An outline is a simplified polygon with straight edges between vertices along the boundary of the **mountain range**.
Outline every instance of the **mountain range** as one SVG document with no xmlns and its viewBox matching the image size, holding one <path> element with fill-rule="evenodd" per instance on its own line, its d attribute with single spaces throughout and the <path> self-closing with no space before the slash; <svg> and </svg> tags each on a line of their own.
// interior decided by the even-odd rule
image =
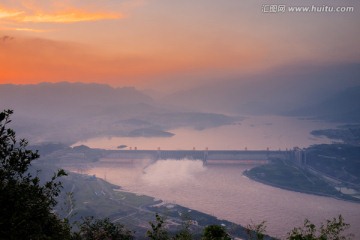
<svg viewBox="0 0 360 240">
<path fill-rule="evenodd" d="M 242 78 L 216 82 L 166 94 L 154 98 L 133 87 L 112 87 L 104 84 L 76 83 L 63 82 L 59 83 L 43 83 L 31 85 L 0 84 L 0 109 L 11 109 L 15 110 L 14 121 L 14 126 L 21 135 L 34 143 L 54 141 L 70 144 L 85 139 L 104 136 L 151 137 L 173 137 L 171 130 L 182 127 L 187 127 L 200 130 L 239 122 L 245 115 L 278 115 L 306 117 L 310 117 L 339 122 L 360 122 L 360 64 L 348 64 L 322 67 L 305 65 L 294 69 L 289 67 L 272 72 Z"/>
</svg>

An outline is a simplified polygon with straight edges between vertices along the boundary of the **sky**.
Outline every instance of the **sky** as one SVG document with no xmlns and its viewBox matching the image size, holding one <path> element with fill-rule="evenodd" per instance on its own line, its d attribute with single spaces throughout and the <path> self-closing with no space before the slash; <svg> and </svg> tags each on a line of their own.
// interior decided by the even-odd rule
<svg viewBox="0 0 360 240">
<path fill-rule="evenodd" d="M 333 0 L 329 1 L 313 0 L 206 0 L 72 0 L 57 1 L 53 0 L 1 0 L 0 5 L 0 83 L 29 84 L 44 82 L 92 82 L 108 84 L 115 87 L 132 86 L 142 89 L 180 89 L 216 81 L 265 72 L 287 65 L 308 64 L 320 65 L 335 64 L 346 64 L 360 61 L 360 2 L 356 0 Z M 351 12 L 290 12 L 289 8 L 294 6 L 309 7 L 352 7 Z M 280 6 L 285 6 L 285 12 L 276 9 Z"/>
</svg>

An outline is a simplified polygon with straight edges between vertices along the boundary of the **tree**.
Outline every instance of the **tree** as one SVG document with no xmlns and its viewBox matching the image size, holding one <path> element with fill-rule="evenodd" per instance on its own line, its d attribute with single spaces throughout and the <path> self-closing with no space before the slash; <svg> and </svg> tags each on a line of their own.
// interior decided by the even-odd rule
<svg viewBox="0 0 360 240">
<path fill-rule="evenodd" d="M 202 239 L 205 240 L 231 240 L 230 236 L 229 236 L 224 227 L 223 227 L 219 225 L 210 225 L 206 227 L 205 227 L 203 232 L 203 236 Z"/>
<path fill-rule="evenodd" d="M 151 227 L 151 230 L 148 230 L 147 233 L 147 237 L 148 237 L 153 240 L 165 240 L 170 239 L 168 233 L 168 231 L 166 230 L 164 225 L 165 219 L 162 217 L 157 213 L 156 213 L 155 217 L 156 219 L 156 223 L 150 222 L 149 223 Z"/>
<path fill-rule="evenodd" d="M 84 221 L 80 225 L 80 229 L 79 233 L 75 234 L 76 235 L 75 239 L 82 240 L 133 240 L 134 238 L 131 231 L 127 230 L 123 225 L 110 222 L 109 218 L 101 219 L 94 219 L 93 217 L 89 217 L 84 219 Z"/>
<path fill-rule="evenodd" d="M 56 198 L 59 194 L 61 186 L 61 182 L 57 182 L 57 178 L 66 174 L 63 170 L 59 170 L 52 178 L 52 179 L 44 184 L 41 184 L 38 176 L 32 176 L 28 171 L 32 161 L 39 158 L 38 152 L 25 149 L 29 143 L 24 139 L 17 141 L 15 132 L 6 126 L 11 122 L 10 115 L 14 112 L 11 110 L 4 110 L 0 115 L 0 213 L 0 237 L 3 239 L 70 239 L 71 235 L 68 221 L 60 219 L 51 211 L 56 204 Z"/>
<path fill-rule="evenodd" d="M 177 233 L 173 239 L 176 240 L 191 240 L 193 239 L 193 235 L 191 232 L 190 225 L 191 227 L 191 221 L 189 215 L 186 213 L 184 213 L 181 215 L 183 219 L 182 226 L 181 230 Z"/>
<path fill-rule="evenodd" d="M 265 239 L 266 230 L 266 226 L 265 221 L 263 221 L 259 224 L 257 224 L 251 223 L 253 224 L 248 224 L 247 227 L 246 231 L 248 236 L 250 240 L 261 240 Z"/>
<path fill-rule="evenodd" d="M 322 223 L 319 230 L 318 230 L 316 226 L 307 219 L 305 219 L 303 227 L 295 228 L 290 232 L 288 234 L 288 238 L 286 239 L 293 240 L 347 240 L 352 239 L 352 235 L 343 235 L 345 230 L 351 226 L 349 224 L 345 223 L 343 218 L 340 214 L 339 217 L 331 220 L 327 220 L 326 225 Z"/>
</svg>

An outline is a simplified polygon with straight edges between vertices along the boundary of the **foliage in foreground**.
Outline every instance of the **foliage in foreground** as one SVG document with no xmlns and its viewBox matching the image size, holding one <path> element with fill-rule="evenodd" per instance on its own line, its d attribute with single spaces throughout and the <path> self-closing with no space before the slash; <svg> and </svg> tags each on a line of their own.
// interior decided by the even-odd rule
<svg viewBox="0 0 360 240">
<path fill-rule="evenodd" d="M 288 234 L 288 239 L 291 240 L 343 240 L 352 239 L 352 234 L 344 235 L 344 231 L 350 227 L 350 225 L 344 222 L 343 216 L 342 218 L 341 214 L 338 218 L 334 218 L 331 220 L 327 220 L 326 224 L 322 223 L 319 229 L 312 223 L 307 219 L 304 222 L 304 226 L 301 228 L 295 228 L 290 232 Z"/>
<path fill-rule="evenodd" d="M 262 240 L 265 238 L 266 232 L 266 228 L 265 221 L 264 221 L 259 224 L 253 224 L 255 223 L 249 224 L 247 226 L 247 230 L 246 230 L 249 240 Z"/>
<path fill-rule="evenodd" d="M 67 174 L 63 170 L 59 170 L 50 180 L 42 184 L 38 176 L 32 176 L 28 171 L 31 162 L 39 158 L 38 153 L 26 149 L 28 142 L 22 139 L 18 142 L 14 131 L 6 126 L 11 122 L 10 117 L 13 111 L 7 110 L 0 113 L 0 207 L 0 239 L 23 239 L 100 240 L 106 239 L 117 240 L 134 240 L 133 233 L 121 225 L 112 222 L 108 219 L 99 220 L 92 218 L 86 218 L 79 226 L 79 232 L 72 232 L 67 219 L 61 219 L 53 212 L 53 208 L 57 203 L 56 198 L 59 194 L 62 186 L 56 179 Z M 302 227 L 293 229 L 287 236 L 287 240 L 346 240 L 351 239 L 352 235 L 342 235 L 349 226 L 340 215 L 337 219 L 328 220 L 326 224 L 322 224 L 319 229 L 307 219 Z M 167 230 L 164 218 L 157 214 L 155 223 L 150 222 L 150 228 L 147 233 L 148 238 L 154 240 L 166 240 L 171 239 L 184 240 L 193 239 L 188 223 L 184 225 L 182 230 L 172 237 Z M 205 226 L 201 240 L 227 240 L 231 238 L 224 227 L 216 225 Z M 265 239 L 265 221 L 257 225 L 249 225 L 248 239 Z"/>
<path fill-rule="evenodd" d="M 38 153 L 26 149 L 28 142 L 23 139 L 17 141 L 15 133 L 12 129 L 6 127 L 11 121 L 8 117 L 13 113 L 10 109 L 0 113 L 0 210 L 0 237 L 3 239 L 66 239 L 70 237 L 70 229 L 67 221 L 59 219 L 52 211 L 53 207 L 57 204 L 56 199 L 60 191 L 61 183 L 56 181 L 58 177 L 65 175 L 64 170 L 59 170 L 52 178 L 52 179 L 44 184 L 41 184 L 38 176 L 32 176 L 28 171 L 31 162 L 39 157 Z"/>
<path fill-rule="evenodd" d="M 80 229 L 78 233 L 74 233 L 73 240 L 93 240 L 108 239 L 112 239 L 133 240 L 134 238 L 133 233 L 120 224 L 112 223 L 108 218 L 104 219 L 94 219 L 93 217 L 89 217 L 84 219 L 80 225 Z"/>
<path fill-rule="evenodd" d="M 155 219 L 156 217 L 156 221 L 155 223 L 149 222 L 151 229 L 147 231 L 147 233 L 146 234 L 149 239 L 154 240 L 164 240 L 169 239 L 169 235 L 167 230 L 166 229 L 164 224 L 165 220 L 164 217 L 159 216 L 161 215 L 156 214 Z"/>
<path fill-rule="evenodd" d="M 345 232 L 350 226 L 349 224 L 345 223 L 343 218 L 340 214 L 338 217 L 331 220 L 327 220 L 326 224 L 322 223 L 319 229 L 306 218 L 302 227 L 296 227 L 287 234 L 287 240 L 351 240 L 354 236 L 351 234 L 346 234 Z M 147 233 L 148 237 L 153 240 L 189 240 L 194 239 L 191 234 L 187 225 L 177 234 L 171 237 L 166 228 L 165 218 L 156 214 L 156 222 L 154 223 L 150 222 L 151 228 Z M 233 239 L 226 231 L 224 227 L 217 225 L 210 225 L 204 228 L 201 240 L 229 240 Z M 247 239 L 252 240 L 256 240 L 273 239 L 266 235 L 266 222 L 264 221 L 259 224 L 251 224 L 247 225 Z"/>
</svg>

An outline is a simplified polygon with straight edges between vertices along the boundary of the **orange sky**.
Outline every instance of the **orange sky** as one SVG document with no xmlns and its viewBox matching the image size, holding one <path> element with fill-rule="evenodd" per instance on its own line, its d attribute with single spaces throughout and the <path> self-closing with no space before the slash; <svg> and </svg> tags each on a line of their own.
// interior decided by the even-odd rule
<svg viewBox="0 0 360 240">
<path fill-rule="evenodd" d="M 15 1 L 5 0 L 0 3 L 0 83 L 30 83 L 63 81 L 96 82 L 106 83 L 115 86 L 136 86 L 142 88 L 154 86 L 185 87 L 215 79 L 261 71 L 289 63 L 304 62 L 326 63 L 359 61 L 360 53 L 359 2 L 350 0 L 345 1 L 335 0 L 330 3 L 336 5 L 354 6 L 355 11 L 351 13 L 264 13 L 260 10 L 267 1 L 239 0 L 200 0 L 196 1 L 140 0 L 117 1 L 73 0 L 58 1 L 52 0 L 31 0 Z M 318 0 L 310 1 L 290 1 L 300 5 L 325 3 Z"/>
</svg>

